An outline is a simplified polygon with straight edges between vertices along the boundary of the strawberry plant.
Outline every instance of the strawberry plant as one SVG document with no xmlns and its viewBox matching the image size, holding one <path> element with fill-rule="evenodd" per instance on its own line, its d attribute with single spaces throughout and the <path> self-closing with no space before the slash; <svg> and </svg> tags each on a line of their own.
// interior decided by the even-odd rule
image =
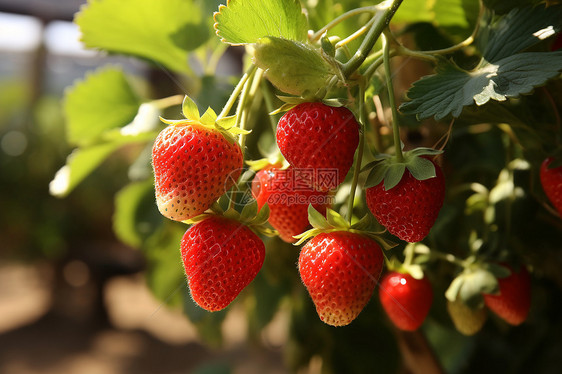
<svg viewBox="0 0 562 374">
<path fill-rule="evenodd" d="M 562 52 L 557 47 L 562 28 L 562 6 L 556 1 L 389 0 L 375 3 L 358 1 L 230 0 L 225 4 L 196 0 L 92 0 L 75 16 L 86 47 L 137 57 L 171 76 L 165 84 L 171 95 L 154 97 L 147 85 L 113 65 L 94 71 L 68 89 L 64 102 L 68 141 L 76 147 L 49 186 L 52 194 L 64 197 L 115 152 L 130 158 L 129 181 L 115 198 L 114 231 L 123 242 L 142 249 L 150 265 L 146 277 L 152 292 L 172 307 L 181 307 L 208 343 L 220 343 L 222 320 L 234 307 L 246 310 L 254 339 L 279 313 L 288 316 L 285 350 L 288 368 L 296 372 L 318 357 L 324 372 L 398 372 L 400 364 L 412 372 L 485 372 L 472 357 L 488 357 L 496 362 L 532 359 L 515 337 L 522 331 L 540 342 L 547 330 L 532 328 L 557 308 L 533 292 L 561 282 L 549 260 L 559 247 L 562 145 Z M 399 357 L 414 357 L 412 351 L 425 353 L 425 359 L 400 361 Z M 507 354 L 492 356 L 486 349 L 500 345 Z M 501 264 L 523 263 L 521 273 Z M 498 339 L 477 340 L 483 330 Z"/>
</svg>

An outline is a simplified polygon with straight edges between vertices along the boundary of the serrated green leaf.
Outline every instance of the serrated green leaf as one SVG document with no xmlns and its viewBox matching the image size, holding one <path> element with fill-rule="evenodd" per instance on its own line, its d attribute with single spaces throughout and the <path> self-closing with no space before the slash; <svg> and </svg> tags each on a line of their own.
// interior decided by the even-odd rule
<svg viewBox="0 0 562 374">
<path fill-rule="evenodd" d="M 434 164 L 430 160 L 420 157 L 415 157 L 407 164 L 407 168 L 414 178 L 418 180 L 424 180 L 432 178 L 436 176 L 436 172 Z"/>
<path fill-rule="evenodd" d="M 562 6 L 553 6 L 546 8 L 543 6 L 515 8 L 488 28 L 481 31 L 485 36 L 480 36 L 481 46 L 485 60 L 491 63 L 498 61 L 524 50 L 532 46 L 562 30 Z"/>
<path fill-rule="evenodd" d="M 350 226 L 349 224 L 340 214 L 333 210 L 328 208 L 327 210 L 326 208 L 326 219 L 329 225 L 333 226 L 335 228 L 347 228 Z"/>
<path fill-rule="evenodd" d="M 218 12 L 214 14 L 216 32 L 223 42 L 236 45 L 241 44 L 255 43 L 259 38 L 271 36 L 298 41 L 305 41 L 307 37 L 308 23 L 298 0 L 229 0 L 227 6 L 221 5 Z"/>
<path fill-rule="evenodd" d="M 66 92 L 64 100 L 64 110 L 67 121 L 67 138 L 70 143 L 76 145 L 87 145 L 97 140 L 99 136 L 107 130 L 123 126 L 131 122 L 136 117 L 141 101 L 133 91 L 124 74 L 118 67 L 104 67 L 94 72 L 87 74 L 84 80 L 77 83 Z"/>
<path fill-rule="evenodd" d="M 325 89 L 327 84 L 336 74 L 335 68 L 322 55 L 320 50 L 309 44 L 280 38 L 268 37 L 259 40 L 255 46 L 254 59 L 254 63 L 259 67 L 265 71 L 265 75 L 273 85 L 282 91 L 289 94 L 300 96 L 309 93 L 313 95 L 320 90 Z"/>
<path fill-rule="evenodd" d="M 194 49 L 201 45 L 211 36 L 206 21 L 202 16 L 200 8 L 191 0 L 99 0 L 89 2 L 76 16 L 75 21 L 80 28 L 82 40 L 87 48 L 103 49 L 110 52 L 133 55 L 148 59 L 164 65 L 167 68 L 178 72 L 189 73 L 190 69 L 187 59 L 189 51 Z"/>
<path fill-rule="evenodd" d="M 405 114 L 416 114 L 419 120 L 433 116 L 438 120 L 450 115 L 457 117 L 461 114 L 463 107 L 473 104 L 482 105 L 486 103 L 491 99 L 501 101 L 531 92 L 534 87 L 542 85 L 549 79 L 557 76 L 562 68 L 562 52 L 541 53 L 537 52 L 528 52 L 516 54 L 498 61 L 494 64 L 484 64 L 477 70 L 470 72 L 461 70 L 450 64 L 442 65 L 438 68 L 438 73 L 418 80 L 408 92 L 408 97 L 412 100 L 401 105 L 400 110 Z"/>
<path fill-rule="evenodd" d="M 123 188 L 116 194 L 115 201 L 115 212 L 113 216 L 113 228 L 115 233 L 120 240 L 131 247 L 140 247 L 147 235 L 154 231 L 154 225 L 150 222 L 145 221 L 139 222 L 139 213 L 147 213 L 151 210 L 147 208 L 149 203 L 154 208 L 155 216 L 160 216 L 154 204 L 153 180 L 148 180 L 140 182 L 135 182 L 128 185 Z"/>
<path fill-rule="evenodd" d="M 320 229 L 327 229 L 331 228 L 331 226 L 323 215 L 315 209 L 312 205 L 313 204 L 309 204 L 308 209 L 308 217 L 309 221 L 313 228 Z"/>
<path fill-rule="evenodd" d="M 389 190 L 396 186 L 401 180 L 405 171 L 405 164 L 401 163 L 396 164 L 390 164 L 384 177 L 384 184 L 385 190 Z"/>
<path fill-rule="evenodd" d="M 186 119 L 194 120 L 195 121 L 199 121 L 200 119 L 200 115 L 199 110 L 196 103 L 188 96 L 186 95 L 183 101 L 182 106 L 182 113 Z"/>
</svg>

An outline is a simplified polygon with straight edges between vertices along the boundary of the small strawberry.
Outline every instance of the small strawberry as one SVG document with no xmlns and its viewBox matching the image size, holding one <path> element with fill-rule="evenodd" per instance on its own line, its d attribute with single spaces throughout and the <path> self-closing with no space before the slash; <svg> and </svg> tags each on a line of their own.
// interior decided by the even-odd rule
<svg viewBox="0 0 562 374">
<path fill-rule="evenodd" d="M 201 307 L 209 311 L 215 311 L 222 310 L 232 302 L 237 296 L 255 277 L 261 268 L 265 257 L 265 247 L 262 241 L 255 233 L 242 223 L 220 216 L 213 215 L 197 223 L 187 230 L 181 241 L 181 253 L 192 298 Z"/>
<path fill-rule="evenodd" d="M 353 163 L 354 156 L 359 140 L 359 125 L 351 111 L 344 107 L 332 107 L 319 102 L 307 102 L 296 106 L 283 115 L 278 124 L 276 134 L 278 147 L 289 163 L 297 169 L 309 169 L 311 175 L 305 180 L 309 185 L 320 191 L 334 190 L 345 178 Z"/>
<path fill-rule="evenodd" d="M 461 301 L 457 299 L 456 301 L 447 300 L 447 310 L 457 330 L 461 333 L 467 336 L 472 336 L 482 329 L 483 326 L 487 319 L 487 310 L 483 307 L 471 308 Z"/>
<path fill-rule="evenodd" d="M 395 183 L 388 184 L 386 180 L 382 180 L 366 189 L 366 201 L 369 209 L 381 224 L 387 228 L 390 233 L 405 241 L 413 243 L 420 241 L 428 235 L 436 219 L 443 204 L 445 193 L 445 183 L 443 174 L 440 167 L 433 161 L 423 157 L 413 156 L 414 163 L 421 165 L 420 169 L 424 172 L 428 170 L 434 170 L 434 174 L 426 178 L 414 177 L 414 174 L 408 165 L 402 167 L 402 173 L 400 179 L 396 178 L 392 169 L 394 165 L 387 166 L 392 176 L 396 179 Z"/>
<path fill-rule="evenodd" d="M 314 303 L 321 320 L 332 326 L 342 326 L 347 325 L 355 319 L 365 306 L 369 300 L 380 276 L 383 264 L 383 255 L 380 246 L 372 239 L 363 235 L 345 231 L 334 231 L 319 234 L 306 243 L 301 250 L 298 264 L 300 276 Z"/>
<path fill-rule="evenodd" d="M 302 183 L 298 175 L 292 167 L 285 169 L 280 169 L 279 165 L 271 165 L 257 172 L 252 183 L 252 194 L 257 201 L 259 210 L 266 202 L 270 208 L 269 222 L 278 232 L 282 240 L 289 242 L 297 241 L 293 236 L 303 233 L 309 227 L 308 214 L 309 203 L 324 216 L 329 203 L 329 196 L 327 192 L 319 192 Z"/>
<path fill-rule="evenodd" d="M 430 309 L 433 299 L 433 291 L 430 283 L 426 277 L 420 279 L 416 279 L 409 274 L 395 271 L 390 271 L 382 277 L 379 288 L 379 297 L 382 305 L 388 316 L 397 328 L 407 331 L 414 331 L 418 329 L 425 319 Z"/>
<path fill-rule="evenodd" d="M 541 165 L 540 172 L 540 177 L 542 186 L 547 196 L 558 212 L 562 217 L 562 166 L 554 167 L 549 167 L 554 160 L 554 159 L 550 157 L 545 159 Z"/>
<path fill-rule="evenodd" d="M 160 132 L 153 146 L 152 155 L 155 183 L 155 190 L 158 209 L 167 218 L 178 221 L 183 221 L 194 217 L 204 212 L 222 195 L 233 186 L 239 176 L 243 166 L 243 157 L 240 147 L 226 130 L 215 124 L 216 116 L 213 112 L 200 118 L 192 112 L 184 109 L 184 113 L 194 118 L 174 121 L 162 120 L 170 125 Z"/>
<path fill-rule="evenodd" d="M 497 295 L 489 294 L 483 294 L 485 305 L 492 311 L 505 321 L 512 325 L 519 325 L 526 320 L 531 304 L 531 293 L 530 276 L 525 266 L 521 266 L 517 273 L 506 263 L 501 265 L 511 270 L 511 274 L 504 278 L 498 278 L 499 288 L 499 292 Z"/>
</svg>

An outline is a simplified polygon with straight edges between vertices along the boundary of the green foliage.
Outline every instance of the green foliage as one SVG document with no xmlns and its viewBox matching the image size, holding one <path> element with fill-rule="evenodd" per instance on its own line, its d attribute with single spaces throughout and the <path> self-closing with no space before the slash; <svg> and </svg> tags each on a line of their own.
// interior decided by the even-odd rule
<svg viewBox="0 0 562 374">
<path fill-rule="evenodd" d="M 459 117 L 464 107 L 475 103 L 480 106 L 485 104 L 490 100 L 504 101 L 508 98 L 516 97 L 529 93 L 536 87 L 542 85 L 549 79 L 557 76 L 562 69 L 562 52 L 542 53 L 529 52 L 516 54 L 497 61 L 493 64 L 485 62 L 477 69 L 469 72 L 460 69 L 452 64 L 448 63 L 438 66 L 437 74 L 425 77 L 414 83 L 413 87 L 408 91 L 408 97 L 412 100 L 403 104 L 400 108 L 404 114 L 415 114 L 420 120 L 433 116 L 438 120 L 442 119 L 450 115 Z"/>
<path fill-rule="evenodd" d="M 306 41 L 308 26 L 306 18 L 302 11 L 301 6 L 298 0 L 272 0 L 268 1 L 252 0 L 229 0 L 227 6 L 221 6 L 215 16 L 217 34 L 223 42 L 236 45 L 241 44 L 255 43 L 261 38 L 269 36 L 297 41 Z"/>
<path fill-rule="evenodd" d="M 432 1 L 428 0 L 415 0 L 413 1 L 405 1 L 400 7 L 393 19 L 396 23 L 405 22 L 411 23 L 422 22 L 434 23 L 436 26 L 445 27 L 455 26 L 466 29 L 474 27 L 479 8 L 477 1 L 451 0 Z"/>
<path fill-rule="evenodd" d="M 77 14 L 75 22 L 79 25 L 82 36 L 82 40 L 88 48 L 95 48 L 111 52 L 134 55 L 161 64 L 174 71 L 185 73 L 189 73 L 190 69 L 187 60 L 187 52 L 196 48 L 205 42 L 210 36 L 206 21 L 195 1 L 189 0 L 99 0 L 90 2 Z"/>
</svg>

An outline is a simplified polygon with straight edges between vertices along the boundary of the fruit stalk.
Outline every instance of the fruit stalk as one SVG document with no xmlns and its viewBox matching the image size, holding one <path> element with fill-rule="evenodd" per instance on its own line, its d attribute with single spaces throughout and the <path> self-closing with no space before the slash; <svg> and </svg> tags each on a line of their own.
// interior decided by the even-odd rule
<svg viewBox="0 0 562 374">
<path fill-rule="evenodd" d="M 344 64 L 342 69 L 344 76 L 349 77 L 360 67 L 367 57 L 374 46 L 377 40 L 389 23 L 395 13 L 402 2 L 402 0 L 393 0 L 382 3 L 387 6 L 382 9 L 382 12 L 377 12 L 374 17 L 375 21 L 372 27 L 367 34 L 361 45 L 351 59 Z"/>
<path fill-rule="evenodd" d="M 352 182 L 348 199 L 348 220 L 351 225 L 352 222 L 354 201 L 359 175 L 360 174 L 364 147 L 364 139 L 365 123 L 366 119 L 364 107 L 365 90 L 363 84 L 361 84 L 359 91 L 358 109 L 359 115 L 359 123 L 360 127 L 359 132 L 359 143 L 355 161 L 355 165 L 354 169 Z"/>
<path fill-rule="evenodd" d="M 391 109 L 392 117 L 392 123 L 394 143 L 396 157 L 398 162 L 403 162 L 404 158 L 402 153 L 400 136 L 398 120 L 398 115 L 395 103 L 394 90 L 392 80 L 391 70 L 390 63 L 390 48 L 388 39 L 385 34 L 382 35 L 383 47 L 383 57 L 387 88 L 388 92 L 389 100 L 389 104 Z"/>
<path fill-rule="evenodd" d="M 226 117 L 232 108 L 236 100 L 240 94 L 246 82 L 253 74 L 257 68 L 253 63 L 248 69 L 244 75 L 237 84 L 227 102 L 218 116 L 217 119 L 220 119 Z"/>
</svg>

